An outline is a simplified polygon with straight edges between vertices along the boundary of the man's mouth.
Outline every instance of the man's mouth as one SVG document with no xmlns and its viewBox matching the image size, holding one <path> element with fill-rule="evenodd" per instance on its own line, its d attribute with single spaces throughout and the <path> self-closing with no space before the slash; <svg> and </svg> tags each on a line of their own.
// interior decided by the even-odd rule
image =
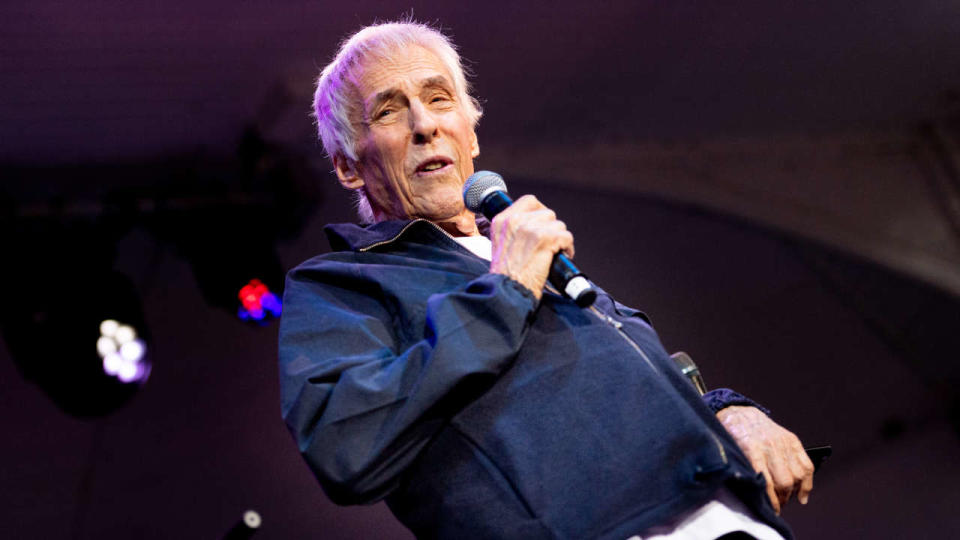
<svg viewBox="0 0 960 540">
<path fill-rule="evenodd" d="M 431 158 L 421 163 L 416 169 L 416 173 L 430 173 L 444 168 L 452 164 L 452 160 L 442 157 L 435 158 Z"/>
</svg>

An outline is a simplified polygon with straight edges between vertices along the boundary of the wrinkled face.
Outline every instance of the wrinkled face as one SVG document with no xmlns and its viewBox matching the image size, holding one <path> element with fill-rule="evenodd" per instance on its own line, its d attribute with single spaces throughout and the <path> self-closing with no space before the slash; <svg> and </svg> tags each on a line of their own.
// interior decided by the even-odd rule
<svg viewBox="0 0 960 540">
<path fill-rule="evenodd" d="M 353 121 L 358 124 L 357 161 L 334 158 L 342 185 L 355 189 L 363 186 L 378 220 L 420 217 L 433 221 L 446 220 L 463 212 L 462 187 L 467 177 L 474 172 L 472 159 L 480 153 L 475 132 L 454 90 L 452 78 L 438 58 L 431 52 L 419 46 L 408 46 L 389 60 L 370 60 L 354 71 L 353 80 L 360 101 L 357 116 Z"/>
</svg>

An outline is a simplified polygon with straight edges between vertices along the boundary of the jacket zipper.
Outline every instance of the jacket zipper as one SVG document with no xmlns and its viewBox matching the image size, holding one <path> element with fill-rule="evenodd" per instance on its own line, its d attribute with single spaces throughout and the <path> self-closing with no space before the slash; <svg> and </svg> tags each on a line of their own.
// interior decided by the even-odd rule
<svg viewBox="0 0 960 540">
<path fill-rule="evenodd" d="M 708 431 L 717 447 L 722 460 L 725 465 L 729 464 L 728 463 L 728 459 L 725 450 L 720 441 L 716 435 L 712 430 L 708 428 Z"/>
<path fill-rule="evenodd" d="M 647 364 L 656 374 L 660 375 L 660 372 L 645 353 L 639 346 L 623 329 L 623 324 L 609 316 L 601 313 L 596 307 L 591 305 L 588 309 L 596 316 L 617 330 L 618 334 L 633 347 L 636 352 L 640 355 Z"/>
<path fill-rule="evenodd" d="M 590 306 L 589 310 L 594 313 L 597 317 L 614 327 L 618 332 L 640 355 L 651 369 L 659 375 L 660 371 L 655 367 L 649 358 L 634 340 L 622 329 L 623 324 L 609 316 L 601 313 L 597 310 L 595 306 Z M 725 450 L 719 439 L 713 431 L 708 428 L 708 431 L 718 450 L 718 452 L 724 464 L 728 465 L 728 458 Z"/>
</svg>

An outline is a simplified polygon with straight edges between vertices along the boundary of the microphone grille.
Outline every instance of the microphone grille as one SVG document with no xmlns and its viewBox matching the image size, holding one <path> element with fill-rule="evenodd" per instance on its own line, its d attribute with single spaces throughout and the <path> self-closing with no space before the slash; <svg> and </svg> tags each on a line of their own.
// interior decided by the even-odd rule
<svg viewBox="0 0 960 540">
<path fill-rule="evenodd" d="M 485 171 L 478 171 L 471 175 L 464 184 L 463 193 L 463 197 L 466 208 L 473 212 L 479 212 L 483 201 L 490 192 L 495 191 L 500 191 L 507 192 L 507 188 L 505 182 L 501 176 L 495 172 Z"/>
</svg>

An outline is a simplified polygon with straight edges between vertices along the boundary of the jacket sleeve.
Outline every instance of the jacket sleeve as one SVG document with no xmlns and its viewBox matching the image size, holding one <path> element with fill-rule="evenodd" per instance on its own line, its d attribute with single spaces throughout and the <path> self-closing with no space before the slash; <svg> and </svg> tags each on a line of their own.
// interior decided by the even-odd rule
<svg viewBox="0 0 960 540">
<path fill-rule="evenodd" d="M 536 302 L 528 290 L 503 275 L 485 274 L 456 290 L 430 296 L 426 305 L 426 325 L 419 329 L 395 329 L 390 307 L 379 300 L 379 285 L 363 279 L 347 263 L 325 262 L 322 266 L 336 271 L 292 271 L 286 283 L 279 346 L 282 414 L 303 455 L 329 497 L 338 504 L 371 503 L 389 494 L 403 471 L 458 409 L 507 367 L 519 349 Z M 401 341 L 397 336 L 399 332 L 414 334 Z M 398 342 L 413 344 L 399 351 Z"/>
<path fill-rule="evenodd" d="M 702 396 L 704 403 L 715 413 L 727 407 L 737 405 L 743 405 L 755 407 L 769 416 L 771 415 L 770 410 L 751 399 L 733 390 L 726 388 L 717 388 L 709 391 Z"/>
</svg>

